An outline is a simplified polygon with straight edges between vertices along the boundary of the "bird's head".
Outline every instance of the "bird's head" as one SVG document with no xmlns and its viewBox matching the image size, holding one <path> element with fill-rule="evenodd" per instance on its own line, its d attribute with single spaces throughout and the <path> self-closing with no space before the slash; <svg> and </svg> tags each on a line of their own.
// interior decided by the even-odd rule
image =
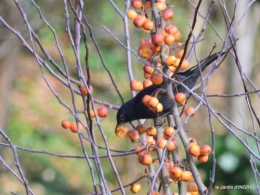
<svg viewBox="0 0 260 195">
<path fill-rule="evenodd" d="M 129 115 L 128 117 L 129 113 L 126 112 L 126 109 L 125 111 L 123 106 L 118 110 L 117 115 L 117 126 L 122 126 L 124 123 L 129 122 Z"/>
<path fill-rule="evenodd" d="M 133 106 L 131 106 L 131 102 L 126 102 L 128 103 L 123 104 L 120 108 L 117 113 L 117 124 L 116 128 L 123 125 L 123 124 L 131 121 L 134 120 L 135 113 L 134 110 Z"/>
</svg>

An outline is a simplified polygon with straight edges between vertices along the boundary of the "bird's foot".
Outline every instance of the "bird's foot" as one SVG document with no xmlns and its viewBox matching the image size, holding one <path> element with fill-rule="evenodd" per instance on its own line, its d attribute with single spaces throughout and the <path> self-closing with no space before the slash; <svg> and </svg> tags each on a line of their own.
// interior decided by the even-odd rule
<svg viewBox="0 0 260 195">
<path fill-rule="evenodd" d="M 155 118 L 154 120 L 155 126 L 160 126 L 160 128 L 163 124 L 164 122 L 165 121 L 161 120 L 161 118 Z"/>
</svg>

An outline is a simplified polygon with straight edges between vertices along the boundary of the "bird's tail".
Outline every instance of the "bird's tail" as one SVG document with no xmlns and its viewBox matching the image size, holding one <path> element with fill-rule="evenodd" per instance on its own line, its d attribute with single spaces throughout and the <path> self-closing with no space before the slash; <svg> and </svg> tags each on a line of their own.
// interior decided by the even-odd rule
<svg viewBox="0 0 260 195">
<path fill-rule="evenodd" d="M 202 63 L 202 64 L 194 66 L 188 70 L 183 73 L 185 73 L 184 77 L 185 76 L 191 75 L 194 74 L 197 70 L 199 74 L 200 70 L 202 73 L 206 67 L 216 60 L 221 56 L 225 54 L 227 52 L 219 52 L 217 53 L 216 53 L 210 56 L 203 62 Z"/>
<path fill-rule="evenodd" d="M 197 80 L 200 75 L 205 69 L 206 67 L 217 59 L 225 53 L 219 53 L 221 52 L 213 54 L 209 57 L 203 62 L 199 65 L 194 66 L 186 71 L 184 72 L 179 72 L 177 75 L 178 80 L 180 81 L 190 89 L 194 86 Z M 181 85 L 176 86 L 173 87 L 173 91 L 175 92 L 179 91 L 178 92 L 188 93 L 187 89 L 186 89 Z"/>
</svg>

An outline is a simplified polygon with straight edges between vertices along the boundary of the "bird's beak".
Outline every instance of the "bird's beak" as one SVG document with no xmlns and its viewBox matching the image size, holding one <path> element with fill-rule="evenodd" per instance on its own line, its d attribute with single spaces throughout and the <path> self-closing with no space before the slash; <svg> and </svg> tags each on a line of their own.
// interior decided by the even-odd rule
<svg viewBox="0 0 260 195">
<path fill-rule="evenodd" d="M 116 133 L 118 128 L 122 127 L 123 123 L 118 123 L 116 126 L 115 131 Z"/>
</svg>

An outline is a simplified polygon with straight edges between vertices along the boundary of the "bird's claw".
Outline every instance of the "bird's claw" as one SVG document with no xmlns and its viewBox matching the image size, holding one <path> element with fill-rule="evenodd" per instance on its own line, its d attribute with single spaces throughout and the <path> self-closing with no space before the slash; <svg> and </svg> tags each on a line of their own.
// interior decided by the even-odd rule
<svg viewBox="0 0 260 195">
<path fill-rule="evenodd" d="M 160 128 L 163 124 L 164 122 L 160 119 L 162 118 L 155 118 L 154 120 L 155 126 L 160 126 Z"/>
</svg>

